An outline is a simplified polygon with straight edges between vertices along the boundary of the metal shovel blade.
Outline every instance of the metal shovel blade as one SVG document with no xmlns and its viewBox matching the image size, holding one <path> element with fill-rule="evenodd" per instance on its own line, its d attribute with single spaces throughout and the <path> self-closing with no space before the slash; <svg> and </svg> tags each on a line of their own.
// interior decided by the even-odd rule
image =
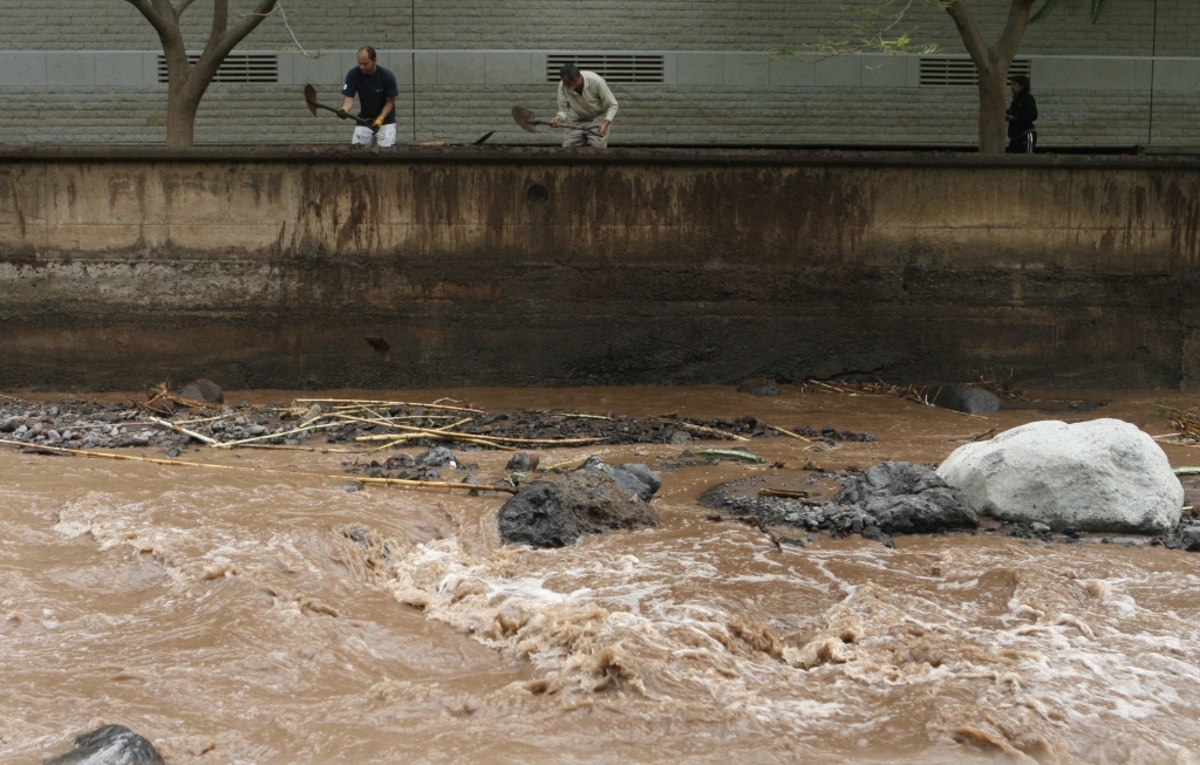
<svg viewBox="0 0 1200 765">
<path fill-rule="evenodd" d="M 315 87 L 311 84 L 307 84 L 304 90 L 306 105 L 313 116 L 317 116 L 316 93 Z"/>
<path fill-rule="evenodd" d="M 512 115 L 517 124 L 524 130 L 531 133 L 535 133 L 535 125 L 538 124 L 535 120 L 532 110 L 521 106 L 514 106 L 512 110 Z"/>
</svg>

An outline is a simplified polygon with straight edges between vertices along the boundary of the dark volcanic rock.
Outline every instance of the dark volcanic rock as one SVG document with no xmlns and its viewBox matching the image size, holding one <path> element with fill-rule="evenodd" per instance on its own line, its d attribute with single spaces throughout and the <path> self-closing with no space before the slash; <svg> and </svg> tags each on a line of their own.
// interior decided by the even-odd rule
<svg viewBox="0 0 1200 765">
<path fill-rule="evenodd" d="M 200 378 L 183 386 L 180 390 L 178 395 L 182 398 L 219 404 L 224 402 L 222 389 L 214 382 L 205 378 Z"/>
<path fill-rule="evenodd" d="M 610 475 L 619 485 L 637 494 L 640 499 L 649 502 L 662 484 L 660 476 L 643 463 L 626 463 L 611 469 Z"/>
<path fill-rule="evenodd" d="M 163 758 L 149 741 L 126 727 L 119 725 L 108 725 L 75 738 L 73 750 L 46 760 L 42 765 L 163 765 Z"/>
<path fill-rule="evenodd" d="M 506 464 L 506 470 L 520 472 L 528 472 L 537 468 L 540 461 L 539 455 L 530 455 L 524 452 L 516 453 Z"/>
<path fill-rule="evenodd" d="M 880 530 L 888 534 L 928 533 L 952 529 L 976 528 L 978 524 L 977 516 L 970 506 L 956 495 L 933 470 L 909 463 L 899 462 L 886 462 L 873 467 L 846 483 L 831 502 L 845 511 L 859 511 L 872 517 Z"/>
<path fill-rule="evenodd" d="M 417 455 L 414 461 L 415 466 L 420 467 L 443 467 L 458 468 L 458 462 L 454 455 L 448 448 L 442 447 L 435 447 Z"/>
<path fill-rule="evenodd" d="M 775 381 L 767 378 L 750 378 L 737 387 L 738 392 L 748 392 L 757 397 L 777 396 L 780 391 Z"/>
<path fill-rule="evenodd" d="M 929 388 L 925 391 L 925 398 L 937 406 L 969 414 L 989 414 L 999 411 L 1001 402 L 997 396 L 986 390 L 964 385 L 943 385 Z"/>
<path fill-rule="evenodd" d="M 1200 551 L 1200 525 L 1192 525 L 1183 529 L 1180 536 L 1181 544 L 1182 549 L 1192 552 Z"/>
<path fill-rule="evenodd" d="M 534 482 L 523 488 L 501 507 L 497 517 L 503 544 L 527 544 L 533 547 L 562 547 L 573 543 L 582 536 L 614 529 L 633 529 L 659 526 L 659 520 L 648 504 L 634 496 L 609 475 L 596 469 L 585 468 L 571 473 L 554 483 Z"/>
</svg>

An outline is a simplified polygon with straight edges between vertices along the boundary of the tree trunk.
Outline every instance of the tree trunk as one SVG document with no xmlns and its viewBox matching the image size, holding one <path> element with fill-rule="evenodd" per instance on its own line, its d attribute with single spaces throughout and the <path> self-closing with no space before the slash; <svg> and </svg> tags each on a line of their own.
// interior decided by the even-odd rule
<svg viewBox="0 0 1200 765">
<path fill-rule="evenodd" d="M 978 82 L 979 104 L 979 151 L 983 154 L 996 154 L 1003 153 L 1007 144 L 1006 96 L 1007 66 L 987 72 L 980 72 Z"/>
<path fill-rule="evenodd" d="M 199 105 L 199 100 L 190 98 L 184 93 L 171 93 L 168 98 L 166 147 L 175 148 L 186 148 L 194 146 L 194 126 L 196 113 Z"/>
<path fill-rule="evenodd" d="M 233 28 L 228 28 L 229 0 L 213 0 L 213 22 L 207 45 L 196 64 L 190 64 L 178 19 L 194 0 L 179 0 L 174 5 L 168 0 L 127 0 L 151 23 L 160 38 L 168 68 L 167 146 L 174 148 L 192 147 L 194 142 L 194 121 L 200 102 L 220 65 L 233 48 L 256 28 L 276 7 L 277 0 L 260 0 L 252 13 L 242 13 Z"/>
<path fill-rule="evenodd" d="M 989 154 L 1003 153 L 1006 145 L 1006 86 L 1008 70 L 1020 46 L 1034 0 L 1011 0 L 1007 22 L 998 42 L 993 47 L 987 44 L 968 7 L 966 0 L 952 0 L 943 8 L 954 22 L 977 71 L 979 98 L 978 129 L 980 153 Z"/>
</svg>

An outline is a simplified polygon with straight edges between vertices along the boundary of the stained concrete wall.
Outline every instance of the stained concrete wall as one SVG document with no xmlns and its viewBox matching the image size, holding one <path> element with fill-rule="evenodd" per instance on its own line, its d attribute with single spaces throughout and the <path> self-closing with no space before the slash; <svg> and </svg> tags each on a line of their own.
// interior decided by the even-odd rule
<svg viewBox="0 0 1200 765">
<path fill-rule="evenodd" d="M 938 156 L 628 149 L 568 156 L 552 149 L 463 148 L 385 153 L 281 150 L 0 150 L 0 388 L 131 388 L 203 374 L 231 387 L 373 387 L 735 382 L 755 373 L 797 379 L 860 373 L 912 381 L 965 380 L 996 374 L 1027 385 L 1172 387 L 1198 384 L 1195 293 L 1200 281 L 1200 162 L 1177 159 Z M 367 337 L 385 339 L 388 351 L 374 350 Z"/>
</svg>

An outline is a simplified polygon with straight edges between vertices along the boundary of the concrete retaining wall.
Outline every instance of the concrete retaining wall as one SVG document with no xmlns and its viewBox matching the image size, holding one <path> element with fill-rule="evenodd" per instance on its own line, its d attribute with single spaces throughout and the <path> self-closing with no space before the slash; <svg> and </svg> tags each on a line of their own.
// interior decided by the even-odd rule
<svg viewBox="0 0 1200 765">
<path fill-rule="evenodd" d="M 0 388 L 133 388 L 202 374 L 230 387 L 374 387 L 735 382 L 756 373 L 793 379 L 867 373 L 897 380 L 934 381 L 1010 375 L 1024 385 L 1139 387 L 1196 385 L 1197 316 L 1193 300 L 1200 278 L 1200 162 L 1185 159 L 862 155 L 772 151 L 616 150 L 593 154 L 530 148 L 399 149 L 385 154 L 314 148 L 228 150 L 0 150 Z"/>
</svg>

